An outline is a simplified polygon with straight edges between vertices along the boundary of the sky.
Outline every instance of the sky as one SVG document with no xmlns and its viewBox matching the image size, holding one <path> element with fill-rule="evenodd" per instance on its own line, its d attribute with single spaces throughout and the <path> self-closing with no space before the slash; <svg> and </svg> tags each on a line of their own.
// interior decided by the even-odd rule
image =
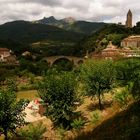
<svg viewBox="0 0 140 140">
<path fill-rule="evenodd" d="M 0 0 L 0 24 L 16 20 L 23 20 L 32 21 L 36 20 L 41 19 L 44 17 L 54 16 L 55 18 L 60 19 L 67 17 L 72 17 L 76 19 L 77 20 L 83 20 L 95 22 L 97 21 L 99 22 L 103 22 L 116 23 L 121 22 L 124 24 L 126 20 L 126 14 L 130 8 L 133 14 L 133 25 L 138 21 L 140 21 L 140 0 Z"/>
</svg>

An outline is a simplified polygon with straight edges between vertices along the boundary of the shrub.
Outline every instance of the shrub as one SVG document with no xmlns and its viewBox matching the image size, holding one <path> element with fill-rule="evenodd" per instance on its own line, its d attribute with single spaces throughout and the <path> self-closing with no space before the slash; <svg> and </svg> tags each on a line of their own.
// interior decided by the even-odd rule
<svg viewBox="0 0 140 140">
<path fill-rule="evenodd" d="M 73 122 L 71 124 L 72 128 L 76 129 L 80 129 L 84 126 L 85 122 L 85 120 L 80 117 L 80 118 L 73 120 Z"/>
<path fill-rule="evenodd" d="M 91 123 L 95 124 L 100 120 L 101 116 L 100 112 L 101 111 L 97 110 L 93 112 L 91 118 Z"/>
<path fill-rule="evenodd" d="M 23 128 L 24 129 L 21 129 L 18 133 L 19 137 L 23 138 L 25 140 L 39 140 L 43 138 L 43 134 L 45 133 L 47 129 L 46 128 L 43 124 L 42 122 L 41 122 L 36 125 L 36 126 L 32 124 L 30 124 L 27 130 Z"/>
<path fill-rule="evenodd" d="M 61 124 L 61 126 L 57 128 L 57 133 L 60 140 L 64 140 L 65 134 L 65 133 L 67 130 L 67 128 L 64 128 Z"/>
<path fill-rule="evenodd" d="M 113 97 L 115 101 L 117 101 L 122 108 L 128 107 L 127 106 L 131 98 L 131 93 L 130 95 L 131 91 L 131 89 L 132 85 L 131 87 L 127 86 L 125 87 L 119 91 L 118 90 L 118 94 L 117 92 L 114 97 Z"/>
</svg>

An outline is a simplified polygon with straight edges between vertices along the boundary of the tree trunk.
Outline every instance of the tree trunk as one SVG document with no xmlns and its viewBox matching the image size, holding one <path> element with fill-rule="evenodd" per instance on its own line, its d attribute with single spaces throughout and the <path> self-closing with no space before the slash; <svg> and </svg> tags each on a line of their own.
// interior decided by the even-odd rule
<svg viewBox="0 0 140 140">
<path fill-rule="evenodd" d="M 101 102 L 100 93 L 98 97 L 99 101 L 99 109 L 102 110 L 102 106 Z"/>
</svg>

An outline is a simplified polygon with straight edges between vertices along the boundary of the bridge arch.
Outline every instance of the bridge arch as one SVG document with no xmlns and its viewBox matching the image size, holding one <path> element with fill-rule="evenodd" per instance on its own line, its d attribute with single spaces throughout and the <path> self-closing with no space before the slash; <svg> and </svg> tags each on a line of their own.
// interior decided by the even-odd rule
<svg viewBox="0 0 140 140">
<path fill-rule="evenodd" d="M 71 56 L 53 56 L 49 57 L 46 57 L 42 59 L 44 60 L 49 64 L 50 64 L 51 67 L 57 60 L 63 59 L 68 60 L 71 62 L 73 62 L 74 66 L 76 66 L 84 62 L 84 58 Z"/>
<path fill-rule="evenodd" d="M 53 65 L 60 61 L 61 61 L 65 60 L 63 61 L 74 62 L 69 59 L 65 57 L 61 57 L 63 58 L 59 58 L 55 60 L 54 61 L 52 64 Z"/>
</svg>

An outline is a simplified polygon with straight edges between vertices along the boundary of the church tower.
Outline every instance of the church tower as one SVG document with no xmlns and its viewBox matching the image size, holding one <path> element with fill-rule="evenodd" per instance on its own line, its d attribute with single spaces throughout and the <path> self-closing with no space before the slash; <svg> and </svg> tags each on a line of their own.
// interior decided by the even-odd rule
<svg viewBox="0 0 140 140">
<path fill-rule="evenodd" d="M 132 28 L 132 13 L 130 9 L 129 10 L 127 14 L 126 27 L 131 28 Z"/>
</svg>

